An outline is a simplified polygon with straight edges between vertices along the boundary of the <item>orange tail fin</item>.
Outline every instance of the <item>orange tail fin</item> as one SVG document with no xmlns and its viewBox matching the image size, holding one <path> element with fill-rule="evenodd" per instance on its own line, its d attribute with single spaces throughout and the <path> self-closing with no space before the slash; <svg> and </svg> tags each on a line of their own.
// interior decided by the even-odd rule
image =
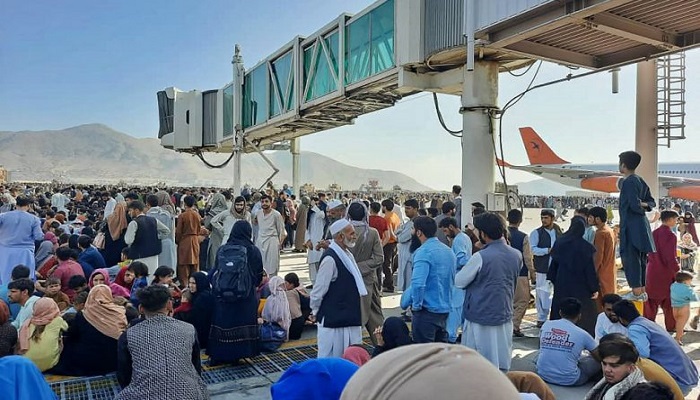
<svg viewBox="0 0 700 400">
<path fill-rule="evenodd" d="M 569 164 L 569 162 L 559 157 L 531 127 L 523 127 L 519 129 L 531 166 L 533 165 Z"/>
</svg>

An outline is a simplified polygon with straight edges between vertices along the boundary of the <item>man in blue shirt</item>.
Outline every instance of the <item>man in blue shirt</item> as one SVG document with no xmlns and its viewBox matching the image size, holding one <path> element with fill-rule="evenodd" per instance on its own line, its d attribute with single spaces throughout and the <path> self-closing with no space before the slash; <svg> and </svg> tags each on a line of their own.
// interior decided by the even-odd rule
<svg viewBox="0 0 700 400">
<path fill-rule="evenodd" d="M 471 241 L 467 235 L 459 229 L 457 220 L 452 217 L 445 217 L 439 222 L 439 227 L 450 242 L 452 250 L 456 258 L 456 271 L 459 272 L 471 257 L 472 253 L 472 245 Z M 462 313 L 465 294 L 465 290 L 453 287 L 451 309 L 447 321 L 448 342 L 452 343 L 456 343 L 457 339 L 457 330 L 463 323 Z"/>
<path fill-rule="evenodd" d="M 613 311 L 618 316 L 620 323 L 628 329 L 628 335 L 637 349 L 641 357 L 650 359 L 658 364 L 668 372 L 678 384 L 682 392 L 687 395 L 693 387 L 697 386 L 699 377 L 697 369 L 693 362 L 672 337 L 659 325 L 641 316 L 632 302 L 628 300 L 622 300 L 614 304 Z"/>
<path fill-rule="evenodd" d="M 540 335 L 540 350 L 537 362 L 537 372 L 546 382 L 563 386 L 579 386 L 586 383 L 599 372 L 601 368 L 599 363 L 589 355 L 581 357 L 583 350 L 593 351 L 597 346 L 596 341 L 585 330 L 575 325 L 581 315 L 581 302 L 574 298 L 567 298 L 562 301 L 560 308 L 561 319 L 544 322 Z"/>
<path fill-rule="evenodd" d="M 451 306 L 452 289 L 454 285 L 456 258 L 452 251 L 436 238 L 437 226 L 432 218 L 425 216 L 420 216 L 414 219 L 414 231 L 412 239 L 413 261 L 413 272 L 409 289 L 411 300 L 413 339 L 415 343 L 447 342 L 446 323 Z"/>
<path fill-rule="evenodd" d="M 8 284 L 0 285 L 0 300 L 4 301 L 8 305 L 10 313 L 10 317 L 9 320 L 10 322 L 14 321 L 17 317 L 21 308 L 20 304 L 9 301 L 9 293 Z M 29 278 L 31 273 L 30 269 L 26 266 L 21 264 L 16 266 L 12 269 L 11 276 L 11 282 L 22 278 Z"/>
</svg>

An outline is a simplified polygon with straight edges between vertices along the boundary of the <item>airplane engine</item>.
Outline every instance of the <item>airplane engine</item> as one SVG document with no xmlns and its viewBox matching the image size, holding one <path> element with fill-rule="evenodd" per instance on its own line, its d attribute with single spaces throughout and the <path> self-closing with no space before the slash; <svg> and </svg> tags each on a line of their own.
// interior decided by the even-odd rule
<svg viewBox="0 0 700 400">
<path fill-rule="evenodd" d="M 584 189 L 608 193 L 612 193 L 619 192 L 619 187 L 618 185 L 621 177 L 617 176 L 602 176 L 600 177 L 595 177 L 582 179 L 580 183 L 580 187 Z"/>
</svg>

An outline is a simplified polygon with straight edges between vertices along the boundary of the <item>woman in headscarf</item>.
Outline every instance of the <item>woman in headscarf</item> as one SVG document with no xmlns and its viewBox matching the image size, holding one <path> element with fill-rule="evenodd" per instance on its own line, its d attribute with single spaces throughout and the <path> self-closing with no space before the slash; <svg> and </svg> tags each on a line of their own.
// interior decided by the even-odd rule
<svg viewBox="0 0 700 400">
<path fill-rule="evenodd" d="M 35 265 L 37 269 L 41 267 L 44 263 L 54 255 L 54 251 L 58 246 L 58 241 L 55 235 L 51 232 L 45 232 L 43 241 L 39 245 L 35 253 Z"/>
<path fill-rule="evenodd" d="M 374 334 L 378 345 L 374 348 L 373 357 L 375 357 L 384 352 L 399 347 L 411 344 L 412 340 L 408 327 L 402 319 L 398 317 L 388 317 L 385 321 L 383 326 L 375 330 Z"/>
<path fill-rule="evenodd" d="M 130 296 L 130 291 L 123 287 L 117 284 L 110 281 L 110 277 L 107 269 L 96 269 L 90 276 L 88 282 L 89 287 L 92 288 L 100 284 L 108 286 L 110 289 L 113 297 L 120 296 L 128 299 Z"/>
<path fill-rule="evenodd" d="M 448 399 L 468 398 L 472 400 L 519 400 L 518 392 L 505 376 L 488 361 L 475 351 L 464 346 L 436 343 L 406 346 L 384 353 L 359 369 L 346 385 L 340 398 L 344 400 L 367 399 L 398 400 L 422 400 L 436 397 L 436 388 L 440 388 L 438 397 Z"/>
<path fill-rule="evenodd" d="M 115 207 L 114 212 L 108 216 L 106 223 L 101 230 L 105 234 L 104 248 L 100 250 L 107 266 L 113 266 L 121 261 L 121 252 L 127 246 L 124 240 L 124 236 L 128 225 L 127 216 L 127 210 L 126 203 L 118 202 Z"/>
<path fill-rule="evenodd" d="M 294 240 L 294 252 L 306 252 L 305 242 L 305 238 L 307 227 L 307 220 L 308 214 L 310 207 L 310 198 L 307 196 L 303 196 L 301 199 L 301 204 L 298 208 L 296 216 L 296 228 Z"/>
<path fill-rule="evenodd" d="M 599 283 L 595 268 L 594 259 L 595 247 L 583 238 L 585 231 L 585 223 L 583 217 L 573 217 L 569 230 L 560 238 L 556 241 L 551 251 L 551 261 L 547 275 L 547 279 L 553 283 L 554 289 L 550 315 L 550 320 L 556 320 L 562 318 L 559 314 L 559 304 L 563 299 L 571 297 L 578 299 L 582 305 L 580 321 L 577 325 L 593 336 L 595 335 L 595 325 L 598 313 L 596 304 L 594 300 L 599 294 Z"/>
<path fill-rule="evenodd" d="M 218 193 L 212 199 L 212 211 L 215 211 L 214 206 L 217 206 L 216 211 L 221 210 L 211 218 L 208 226 L 205 226 L 211 231 L 209 245 L 208 262 L 210 267 L 213 267 L 216 260 L 216 254 L 219 248 L 223 243 L 227 243 L 232 229 L 235 223 L 240 220 L 244 220 L 251 223 L 251 214 L 247 210 L 245 198 L 241 196 L 236 197 L 230 208 L 227 207 L 224 196 Z M 224 198 L 223 203 L 221 198 Z"/>
<path fill-rule="evenodd" d="M 5 302 L 0 300 L 0 358 L 13 354 L 14 352 L 18 337 L 16 328 L 13 326 L 9 320 L 10 316 L 10 311 L 8 306 Z"/>
<path fill-rule="evenodd" d="M 32 362 L 26 358 L 21 356 L 8 356 L 0 358 L 0 394 L 0 398 L 6 400 L 54 400 L 58 398 L 51 388 L 42 374 Z"/>
<path fill-rule="evenodd" d="M 691 235 L 692 239 L 695 244 L 700 244 L 700 241 L 698 241 L 698 237 L 695 225 L 696 221 L 693 214 L 689 211 L 684 213 L 683 221 L 685 224 L 685 233 L 689 233 Z"/>
<path fill-rule="evenodd" d="M 111 290 L 107 285 L 100 284 L 94 286 L 90 291 L 83 310 L 78 312 L 64 336 L 64 348 L 58 364 L 51 372 L 59 375 L 78 376 L 90 376 L 103 375 L 117 370 L 117 353 L 118 338 L 127 329 L 127 322 L 124 307 L 114 303 Z"/>
<path fill-rule="evenodd" d="M 160 207 L 174 216 L 176 213 L 176 211 L 170 195 L 166 191 L 160 190 L 155 194 L 158 199 L 158 206 Z"/>
<path fill-rule="evenodd" d="M 208 276 L 203 272 L 196 272 L 190 276 L 188 286 L 189 290 L 192 295 L 190 311 L 182 314 L 182 318 L 175 317 L 193 325 L 196 329 L 200 348 L 207 349 L 212 320 L 212 316 L 215 305 L 215 300 L 211 292 L 211 288 Z"/>
<path fill-rule="evenodd" d="M 275 323 L 284 329 L 287 333 L 287 341 L 289 338 L 289 330 L 291 323 L 291 316 L 289 304 L 286 292 L 285 282 L 283 278 L 278 276 L 274 276 L 269 279 L 268 286 L 271 293 L 267 298 L 262 313 L 262 317 L 264 321 Z"/>
<path fill-rule="evenodd" d="M 351 345 L 343 352 L 342 358 L 351 362 L 359 366 L 360 367 L 369 362 L 371 358 L 367 350 L 361 345 Z"/>
<path fill-rule="evenodd" d="M 62 347 L 62 333 L 68 329 L 67 323 L 60 316 L 60 311 L 56 302 L 49 298 L 44 297 L 37 300 L 34 305 L 32 317 L 26 320 L 19 330 L 19 348 L 18 354 L 23 355 L 33 361 L 40 371 L 45 371 L 53 367 L 58 363 Z"/>
<path fill-rule="evenodd" d="M 251 286 L 249 295 L 232 303 L 216 298 L 207 352 L 210 357 L 210 364 L 222 362 L 234 362 L 242 358 L 252 357 L 259 354 L 257 343 L 259 335 L 257 321 L 257 315 L 258 302 L 255 289 L 261 282 L 263 271 L 262 256 L 259 250 L 252 242 L 252 226 L 246 221 L 237 221 L 233 227 L 227 244 L 242 246 L 246 249 L 248 267 L 251 274 Z M 214 276 L 217 272 L 216 266 L 211 272 L 210 276 Z"/>
<path fill-rule="evenodd" d="M 170 233 L 166 236 L 159 236 L 161 240 L 161 253 L 159 254 L 158 263 L 162 266 L 167 266 L 172 268 L 176 268 L 177 264 L 175 238 L 175 214 L 171 212 L 169 208 L 165 208 L 159 205 L 168 197 L 166 192 L 166 196 L 151 195 L 147 196 L 146 201 L 149 207 L 146 215 L 154 218 L 170 229 Z"/>
</svg>

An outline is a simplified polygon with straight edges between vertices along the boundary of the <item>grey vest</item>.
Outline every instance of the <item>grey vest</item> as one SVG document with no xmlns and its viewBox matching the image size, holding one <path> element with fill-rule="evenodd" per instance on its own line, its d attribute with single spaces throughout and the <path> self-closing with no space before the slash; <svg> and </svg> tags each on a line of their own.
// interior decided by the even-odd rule
<svg viewBox="0 0 700 400">
<path fill-rule="evenodd" d="M 504 324 L 512 320 L 513 312 L 513 299 L 515 288 L 522 263 L 522 254 L 517 250 L 511 247 L 503 239 L 489 243 L 477 253 L 482 258 L 482 266 L 475 279 L 466 289 L 466 294 L 463 309 L 463 315 L 466 320 L 482 325 L 491 326 L 496 326 Z"/>
<path fill-rule="evenodd" d="M 543 256 L 533 256 L 533 261 L 535 269 L 537 273 L 547 273 L 548 271 L 550 259 L 550 255 L 548 254 Z M 539 239 L 536 247 L 543 248 L 551 248 L 552 246 L 550 234 L 543 227 L 537 228 Z M 554 227 L 555 235 L 557 239 L 562 235 Z"/>
</svg>

